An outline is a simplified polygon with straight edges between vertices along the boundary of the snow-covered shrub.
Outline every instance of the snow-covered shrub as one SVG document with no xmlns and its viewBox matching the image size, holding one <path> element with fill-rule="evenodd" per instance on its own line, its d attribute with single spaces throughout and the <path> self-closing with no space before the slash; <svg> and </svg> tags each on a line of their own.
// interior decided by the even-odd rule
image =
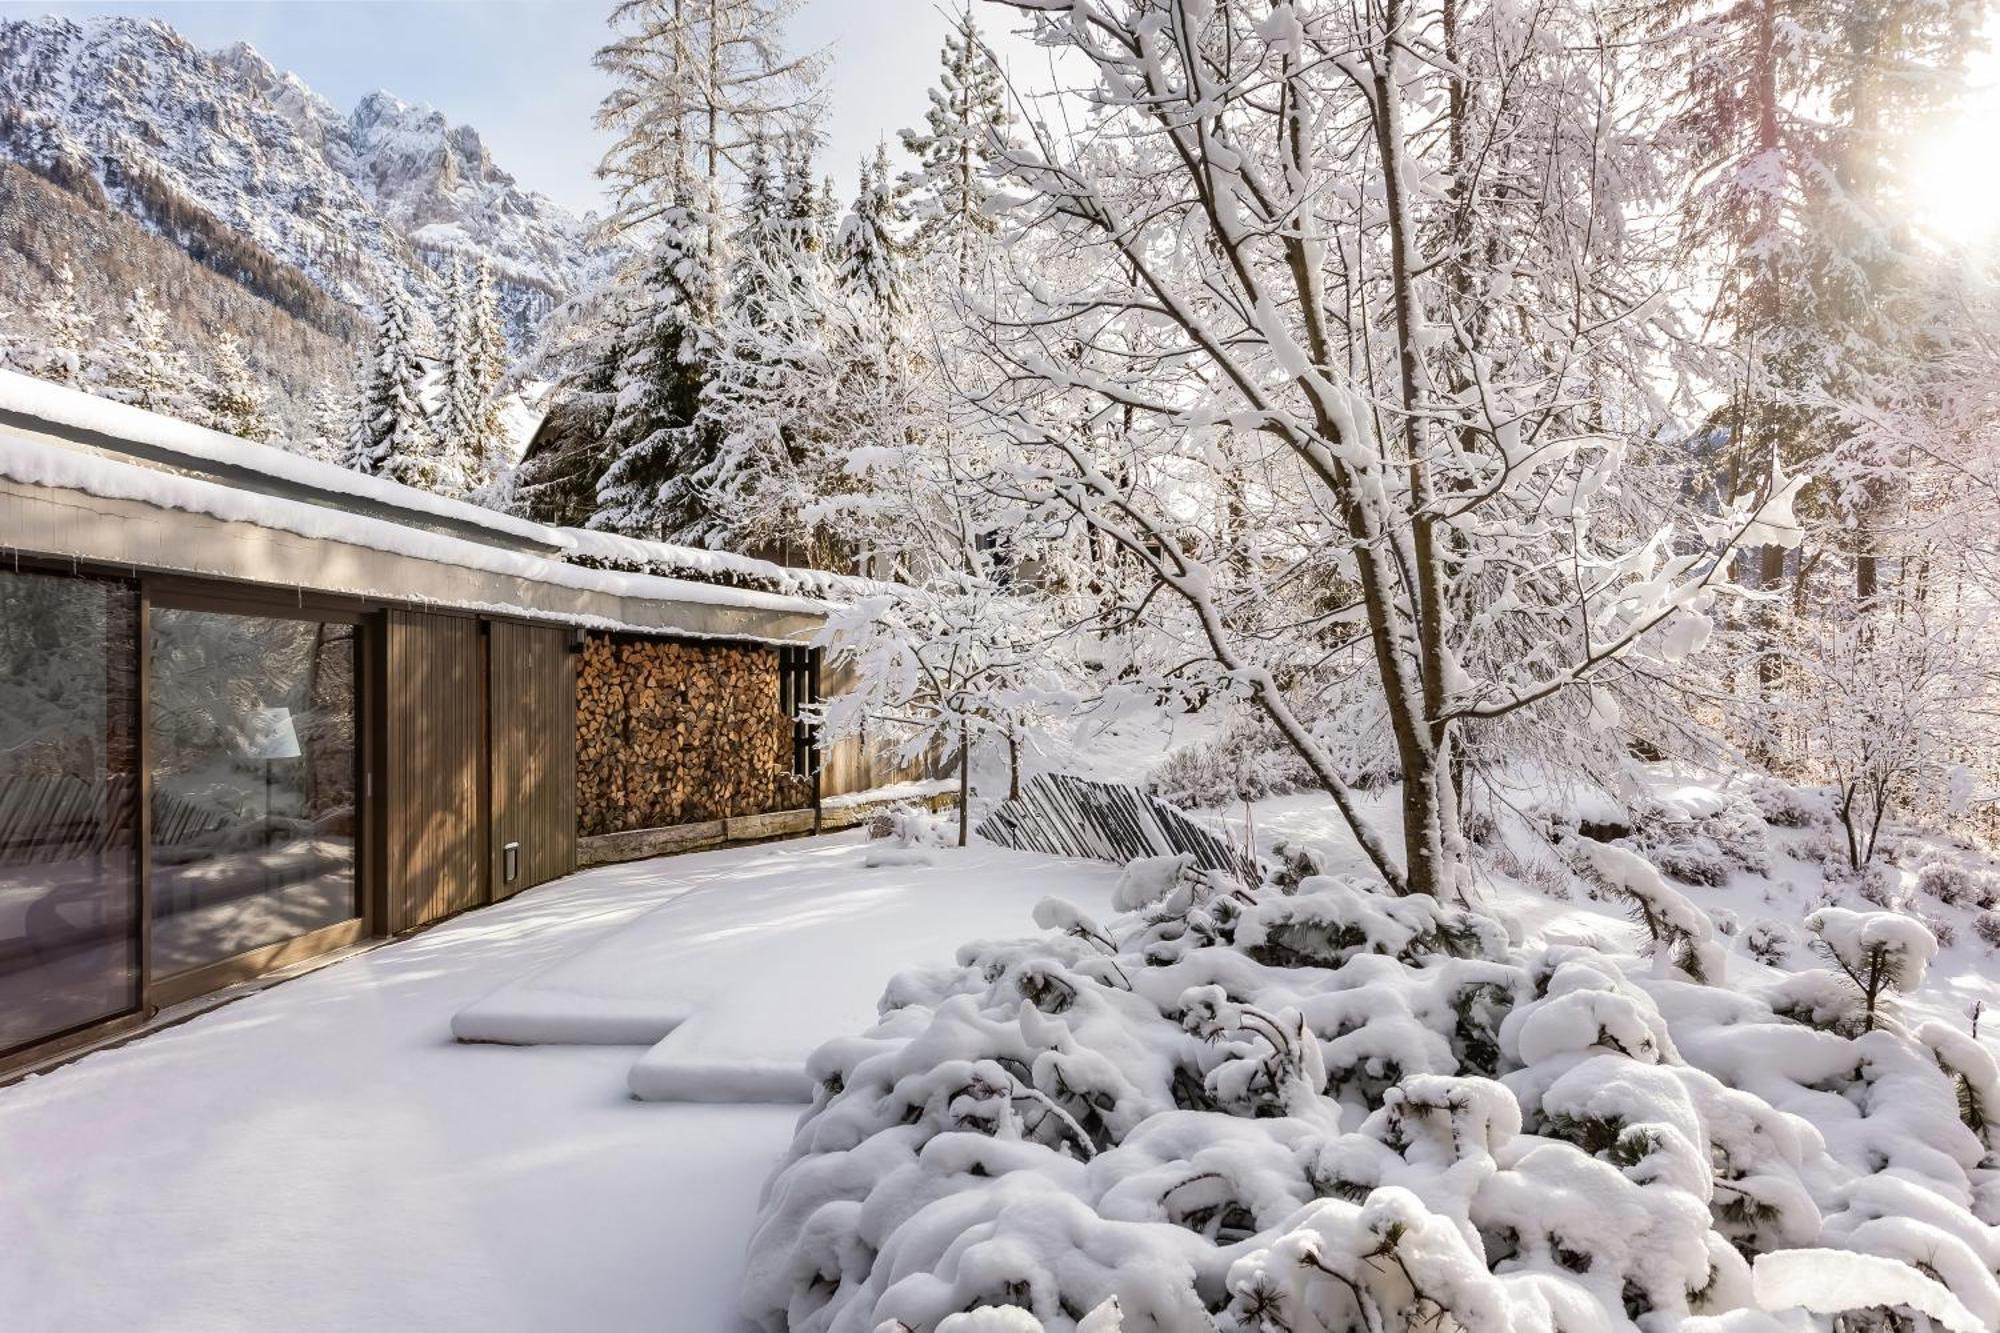
<svg viewBox="0 0 2000 1333">
<path fill-rule="evenodd" d="M 1803 1019 L 1815 1027 L 1846 1033 L 1870 1031 L 1883 1024 L 1890 995 L 1914 990 L 1921 985 L 1930 961 L 1937 953 L 1938 941 L 1921 921 L 1895 912 L 1860 912 L 1829 905 L 1810 914 L 1805 924 L 1815 937 L 1814 947 L 1834 964 L 1834 971 L 1799 973 L 1786 981 L 1787 1012 L 1810 1015 Z"/>
<path fill-rule="evenodd" d="M 967 945 L 954 968 L 897 977 L 872 1032 L 826 1044 L 810 1060 L 820 1089 L 763 1201 L 745 1282 L 744 1310 L 763 1328 L 794 1333 L 1315 1333 L 1455 1329 L 1518 1333 L 1789 1333 L 1818 1328 L 1801 1310 L 1838 1311 L 1849 1328 L 1957 1327 L 2000 1327 L 2000 1192 L 1981 1124 L 1996 1098 L 1990 1056 L 1949 1029 L 1839 1035 L 1789 1024 L 1762 1000 L 1625 956 L 1574 946 L 1515 947 L 1497 926 L 1338 878 L 1305 875 L 1294 892 L 1181 880 L 1140 909 L 1099 924 L 1070 909 L 1037 912 L 1044 936 Z M 1616 856 L 1607 862 L 1690 940 L 1700 927 Z M 1878 935 L 1827 917 L 1819 932 L 1868 947 Z M 1838 1285 L 1803 1283 L 1794 1253 L 1842 1276 Z M 1900 980 L 1910 981 L 1914 942 L 1903 938 Z"/>
<path fill-rule="evenodd" d="M 928 810 L 913 805 L 897 805 L 872 817 L 868 826 L 869 842 L 864 859 L 867 867 L 928 865 L 933 862 L 935 850 L 950 845 L 954 836 L 947 823 Z"/>
<path fill-rule="evenodd" d="M 1664 883 L 1659 871 L 1648 859 L 1622 847 L 1579 839 L 1572 848 L 1581 869 L 1609 895 L 1624 902 L 1634 918 L 1647 932 L 1646 952 L 1656 958 L 1658 967 L 1676 967 L 1696 981 L 1721 980 L 1724 955 L 1709 917 L 1684 896 Z"/>
<path fill-rule="evenodd" d="M 1209 737 L 1170 752 L 1147 776 L 1147 785 L 1166 801 L 1186 809 L 1212 809 L 1314 788 L 1316 780 L 1297 753 L 1262 714 L 1243 714 Z"/>
<path fill-rule="evenodd" d="M 1764 820 L 1757 806 L 1749 799 L 1731 796 L 1713 810 L 1691 814 L 1670 804 L 1647 800 L 1630 802 L 1635 824 L 1630 843 L 1665 874 L 1684 883 L 1708 887 L 1721 887 L 1736 870 L 1758 875 L 1768 873 L 1772 861 Z"/>
<path fill-rule="evenodd" d="M 1795 932 L 1783 923 L 1768 919 L 1760 919 L 1752 924 L 1743 934 L 1744 946 L 1747 952 L 1759 962 L 1775 967 L 1782 966 L 1788 961 L 1798 941 Z"/>
<path fill-rule="evenodd" d="M 1990 910 L 1982 912 L 1972 920 L 1972 928 L 1975 935 L 1983 942 L 1995 948 L 2000 948 L 2000 910 Z"/>
<path fill-rule="evenodd" d="M 1775 779 L 1759 777 L 1753 780 L 1745 790 L 1745 797 L 1767 825 L 1773 828 L 1796 830 L 1812 828 L 1831 828 L 1837 817 L 1830 794 L 1825 789 L 1801 787 Z"/>
<path fill-rule="evenodd" d="M 2000 902 L 2000 884 L 1991 875 L 1974 869 L 1961 859 L 1947 855 L 1938 855 L 1924 862 L 1917 871 L 1917 892 L 1949 905 L 1965 908 L 1990 909 Z"/>
</svg>

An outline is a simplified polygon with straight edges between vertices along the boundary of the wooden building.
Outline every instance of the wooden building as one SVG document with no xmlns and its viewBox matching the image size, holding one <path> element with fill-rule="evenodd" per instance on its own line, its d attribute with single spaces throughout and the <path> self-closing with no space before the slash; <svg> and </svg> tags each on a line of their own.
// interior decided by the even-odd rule
<svg viewBox="0 0 2000 1333">
<path fill-rule="evenodd" d="M 892 775 L 856 753 L 822 757 L 803 713 L 818 695 L 818 653 L 807 645 L 830 609 L 824 600 L 593 566 L 576 558 L 588 539 L 0 372 L 0 1072 L 142 1024 L 161 1010 L 260 975 L 505 898 L 593 861 L 820 827 L 820 799 Z"/>
</svg>

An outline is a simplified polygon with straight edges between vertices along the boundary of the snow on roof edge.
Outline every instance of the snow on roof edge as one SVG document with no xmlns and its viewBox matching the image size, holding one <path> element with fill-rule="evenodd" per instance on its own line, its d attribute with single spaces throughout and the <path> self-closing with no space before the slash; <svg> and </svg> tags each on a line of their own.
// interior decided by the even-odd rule
<svg viewBox="0 0 2000 1333">
<path fill-rule="evenodd" d="M 757 579 L 811 595 L 826 597 L 854 597 L 902 590 L 901 585 L 811 568 L 786 566 L 728 551 L 687 546 L 589 529 L 559 528 L 570 558 L 594 559 L 608 563 L 678 569 L 713 577 L 719 575 Z"/>
<path fill-rule="evenodd" d="M 559 530 L 464 501 L 455 500 L 185 422 L 12 371 L 0 370 L 0 410 L 153 448 L 193 461 L 242 469 L 330 495 L 365 499 L 388 507 L 481 528 L 557 549 L 568 549 L 571 541 Z"/>
<path fill-rule="evenodd" d="M 645 574 L 586 568 L 543 556 L 300 501 L 236 489 L 214 481 L 165 472 L 41 441 L 0 427 L 0 477 L 22 484 L 80 491 L 100 498 L 131 501 L 285 531 L 308 539 L 336 541 L 397 555 L 606 595 L 824 617 L 834 606 L 826 601 Z M 680 632 L 661 627 L 651 632 Z"/>
</svg>

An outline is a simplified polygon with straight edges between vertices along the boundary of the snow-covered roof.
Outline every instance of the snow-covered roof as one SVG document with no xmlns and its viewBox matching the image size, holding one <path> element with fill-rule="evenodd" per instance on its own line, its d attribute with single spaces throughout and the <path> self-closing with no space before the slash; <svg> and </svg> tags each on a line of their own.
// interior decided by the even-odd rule
<svg viewBox="0 0 2000 1333">
<path fill-rule="evenodd" d="M 0 371 L 0 547 L 101 563 L 242 580 L 385 600 L 517 614 L 598 628 L 776 640 L 797 638 L 821 622 L 833 605 L 825 599 L 662 575 L 572 563 L 581 545 L 600 561 L 610 553 L 600 536 L 552 529 Z M 86 518 L 61 492 L 94 497 Z M 189 516 L 166 524 L 165 513 Z"/>
<path fill-rule="evenodd" d="M 814 569 L 785 566 L 732 552 L 693 547 L 587 529 L 563 528 L 558 533 L 574 558 L 630 569 L 688 575 L 705 582 L 748 584 L 778 591 L 834 599 L 851 598 L 889 587 L 876 581 Z"/>
<path fill-rule="evenodd" d="M 0 371 L 0 424 L 72 440 L 115 455 L 228 484 L 235 488 L 324 506 L 343 514 L 360 513 L 503 545 L 557 553 L 570 545 L 558 530 L 466 502 L 451 499 L 270 446 L 252 442 L 14 372 Z"/>
</svg>

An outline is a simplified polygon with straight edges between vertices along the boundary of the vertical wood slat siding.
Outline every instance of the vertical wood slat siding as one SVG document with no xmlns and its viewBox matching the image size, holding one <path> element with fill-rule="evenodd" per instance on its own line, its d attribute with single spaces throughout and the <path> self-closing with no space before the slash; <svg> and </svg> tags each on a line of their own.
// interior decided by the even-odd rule
<svg viewBox="0 0 2000 1333">
<path fill-rule="evenodd" d="M 483 799 L 485 738 L 480 624 L 475 619 L 398 610 L 388 616 L 387 673 L 387 928 L 393 932 L 413 927 L 485 902 L 486 821 Z"/>
<path fill-rule="evenodd" d="M 496 901 L 575 870 L 577 840 L 575 657 L 569 650 L 566 630 L 496 621 L 490 626 L 488 650 L 491 775 L 491 835 L 488 861 L 492 900 Z M 511 884 L 505 882 L 504 846 L 511 841 L 520 843 L 518 874 Z"/>
</svg>

